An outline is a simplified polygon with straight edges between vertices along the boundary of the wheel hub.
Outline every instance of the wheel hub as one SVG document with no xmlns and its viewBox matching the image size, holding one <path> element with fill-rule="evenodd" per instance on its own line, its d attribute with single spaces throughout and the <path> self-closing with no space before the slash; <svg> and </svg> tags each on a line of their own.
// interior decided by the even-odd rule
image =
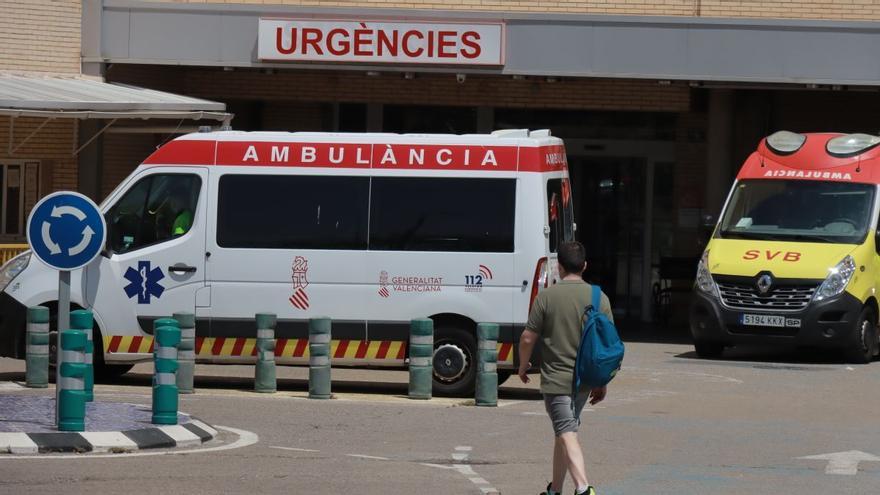
<svg viewBox="0 0 880 495">
<path fill-rule="evenodd" d="M 437 379 L 443 382 L 450 383 L 456 381 L 464 375 L 468 366 L 468 359 L 464 349 L 456 345 L 450 343 L 446 343 L 439 346 L 434 350 L 433 363 L 434 374 Z"/>
</svg>

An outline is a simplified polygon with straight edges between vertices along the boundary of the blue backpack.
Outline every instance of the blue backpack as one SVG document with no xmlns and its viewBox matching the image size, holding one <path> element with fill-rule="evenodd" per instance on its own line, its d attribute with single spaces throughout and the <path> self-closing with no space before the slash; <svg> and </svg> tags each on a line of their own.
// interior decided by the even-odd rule
<svg viewBox="0 0 880 495">
<path fill-rule="evenodd" d="M 583 383 L 589 388 L 601 387 L 608 384 L 620 369 L 624 354 L 624 346 L 613 323 L 600 311 L 601 291 L 600 286 L 592 285 L 592 303 L 585 308 L 583 330 L 577 354 L 572 385 L 573 398 Z"/>
</svg>

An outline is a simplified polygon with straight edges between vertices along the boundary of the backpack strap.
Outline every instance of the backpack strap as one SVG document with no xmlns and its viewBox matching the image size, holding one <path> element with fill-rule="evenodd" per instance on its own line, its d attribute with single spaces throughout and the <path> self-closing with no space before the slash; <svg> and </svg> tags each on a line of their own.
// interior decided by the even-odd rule
<svg viewBox="0 0 880 495">
<path fill-rule="evenodd" d="M 591 285 L 592 295 L 592 300 L 591 304 L 595 311 L 600 312 L 601 296 L 601 290 L 600 286 L 594 284 Z"/>
</svg>

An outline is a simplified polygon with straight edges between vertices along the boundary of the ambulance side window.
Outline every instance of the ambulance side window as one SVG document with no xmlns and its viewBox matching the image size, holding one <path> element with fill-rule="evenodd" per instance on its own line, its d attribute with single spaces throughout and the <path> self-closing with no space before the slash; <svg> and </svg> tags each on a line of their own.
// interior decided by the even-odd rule
<svg viewBox="0 0 880 495">
<path fill-rule="evenodd" d="M 186 234 L 192 226 L 201 184 L 200 178 L 194 175 L 180 174 L 157 174 L 143 178 L 128 190 L 106 214 L 110 247 L 114 253 L 122 254 Z"/>
<path fill-rule="evenodd" d="M 366 248 L 369 198 L 369 177 L 262 175 L 239 175 L 227 174 L 220 178 L 217 221 L 217 244 L 224 248 L 297 249 L 361 250 Z"/>
<path fill-rule="evenodd" d="M 377 177 L 372 180 L 370 228 L 370 249 L 392 251 L 483 252 L 514 252 L 515 193 L 516 187 L 515 179 L 405 178 Z"/>
<path fill-rule="evenodd" d="M 550 229 L 549 238 L 549 252 L 557 252 L 558 245 L 563 242 L 574 240 L 573 223 L 573 209 L 571 201 L 571 191 L 568 179 L 549 179 L 547 183 L 548 223 Z"/>
</svg>

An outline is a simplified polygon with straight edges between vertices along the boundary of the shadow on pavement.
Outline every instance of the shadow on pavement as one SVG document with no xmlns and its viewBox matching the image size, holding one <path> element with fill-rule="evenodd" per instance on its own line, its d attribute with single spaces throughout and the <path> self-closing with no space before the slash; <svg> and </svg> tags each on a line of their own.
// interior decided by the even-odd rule
<svg viewBox="0 0 880 495">
<path fill-rule="evenodd" d="M 740 346 L 726 348 L 721 357 L 716 359 L 705 359 L 698 357 L 694 351 L 687 352 L 675 355 L 675 358 L 715 365 L 734 364 L 748 364 L 758 367 L 765 366 L 770 369 L 798 369 L 788 365 L 848 365 L 841 352 L 836 350 L 809 348 L 777 347 Z"/>
</svg>

